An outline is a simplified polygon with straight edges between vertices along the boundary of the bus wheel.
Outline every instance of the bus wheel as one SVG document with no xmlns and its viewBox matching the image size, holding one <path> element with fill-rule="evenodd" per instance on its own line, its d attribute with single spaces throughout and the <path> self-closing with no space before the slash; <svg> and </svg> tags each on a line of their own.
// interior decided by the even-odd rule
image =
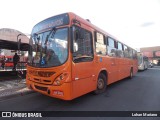
<svg viewBox="0 0 160 120">
<path fill-rule="evenodd" d="M 130 74 L 129 78 L 132 79 L 133 77 L 133 69 L 131 67 Z"/>
<path fill-rule="evenodd" d="M 98 77 L 97 84 L 97 88 L 94 92 L 95 94 L 99 94 L 104 92 L 105 91 L 107 86 L 106 81 L 106 76 L 102 73 L 100 73 Z"/>
</svg>

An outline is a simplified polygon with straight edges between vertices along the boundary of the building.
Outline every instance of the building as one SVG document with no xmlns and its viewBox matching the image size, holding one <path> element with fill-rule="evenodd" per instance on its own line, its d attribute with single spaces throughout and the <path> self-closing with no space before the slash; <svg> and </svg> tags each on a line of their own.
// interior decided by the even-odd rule
<svg viewBox="0 0 160 120">
<path fill-rule="evenodd" d="M 20 60 L 18 65 L 17 66 L 22 69 L 24 69 L 24 67 L 26 67 L 27 58 L 28 54 L 28 52 L 27 52 L 29 48 L 29 37 L 23 33 L 17 30 L 6 28 L 2 28 L 4 29 L 0 29 L 0 72 L 12 71 L 13 63 L 13 56 L 18 52 L 19 57 L 20 55 Z M 5 67 L 2 68 L 1 65 L 3 64 L 1 64 L 2 62 L 1 61 L 5 62 Z"/>
<path fill-rule="evenodd" d="M 141 52 L 145 55 L 143 56 L 147 56 L 152 63 L 156 64 L 160 63 L 160 46 L 157 46 L 153 47 L 148 47 L 140 48 L 140 52 Z"/>
</svg>

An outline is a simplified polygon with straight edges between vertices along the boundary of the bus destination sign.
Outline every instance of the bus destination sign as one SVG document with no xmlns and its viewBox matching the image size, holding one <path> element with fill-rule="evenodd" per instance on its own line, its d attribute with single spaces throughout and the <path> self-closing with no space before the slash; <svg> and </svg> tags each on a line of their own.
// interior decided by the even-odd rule
<svg viewBox="0 0 160 120">
<path fill-rule="evenodd" d="M 39 23 L 35 25 L 32 31 L 32 34 L 36 33 L 40 31 L 48 28 L 52 28 L 55 27 L 69 24 L 69 17 L 67 13 L 59 15 L 58 16 L 54 16 L 44 20 Z"/>
</svg>

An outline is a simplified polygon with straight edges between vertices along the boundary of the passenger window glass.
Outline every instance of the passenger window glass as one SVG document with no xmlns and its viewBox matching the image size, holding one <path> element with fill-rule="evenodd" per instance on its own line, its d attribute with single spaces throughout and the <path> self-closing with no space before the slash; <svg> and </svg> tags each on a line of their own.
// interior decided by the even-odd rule
<svg viewBox="0 0 160 120">
<path fill-rule="evenodd" d="M 128 47 L 124 45 L 124 57 L 128 58 L 129 56 Z"/>
<path fill-rule="evenodd" d="M 108 38 L 108 44 L 109 46 L 114 48 L 115 46 L 115 42 L 112 38 Z"/>
<path fill-rule="evenodd" d="M 124 50 L 122 48 L 122 44 L 118 42 L 118 50 Z"/>
<path fill-rule="evenodd" d="M 115 47 L 116 46 L 115 43 L 114 39 L 113 39 L 109 37 L 108 40 L 108 46 L 107 47 L 108 51 L 108 55 L 114 57 L 118 56 L 117 55 L 117 51 Z"/>
<path fill-rule="evenodd" d="M 132 59 L 133 59 L 133 55 L 132 50 L 131 48 L 128 49 L 129 53 L 129 58 Z"/>
<path fill-rule="evenodd" d="M 103 34 L 97 32 L 95 33 L 96 35 L 96 52 L 97 54 L 106 55 L 107 52 L 105 43 L 106 43 L 104 38 L 105 38 Z"/>
<path fill-rule="evenodd" d="M 117 55 L 119 57 L 124 57 L 124 53 L 122 44 L 118 42 L 118 46 Z"/>
<path fill-rule="evenodd" d="M 133 59 L 137 59 L 137 51 L 133 50 Z"/>
</svg>

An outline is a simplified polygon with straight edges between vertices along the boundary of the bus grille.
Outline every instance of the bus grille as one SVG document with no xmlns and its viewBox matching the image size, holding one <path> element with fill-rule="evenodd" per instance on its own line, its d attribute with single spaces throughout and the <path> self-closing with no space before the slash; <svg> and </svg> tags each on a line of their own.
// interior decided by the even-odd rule
<svg viewBox="0 0 160 120">
<path fill-rule="evenodd" d="M 42 91 L 47 91 L 47 87 L 43 87 L 35 85 L 35 88 Z"/>
<path fill-rule="evenodd" d="M 51 84 L 51 80 L 46 80 L 34 78 L 33 80 L 37 82 L 42 83 Z"/>
<path fill-rule="evenodd" d="M 45 71 L 39 71 L 33 70 L 29 70 L 28 73 L 34 76 L 43 77 L 51 77 L 54 73 L 55 75 L 55 72 Z"/>
</svg>

